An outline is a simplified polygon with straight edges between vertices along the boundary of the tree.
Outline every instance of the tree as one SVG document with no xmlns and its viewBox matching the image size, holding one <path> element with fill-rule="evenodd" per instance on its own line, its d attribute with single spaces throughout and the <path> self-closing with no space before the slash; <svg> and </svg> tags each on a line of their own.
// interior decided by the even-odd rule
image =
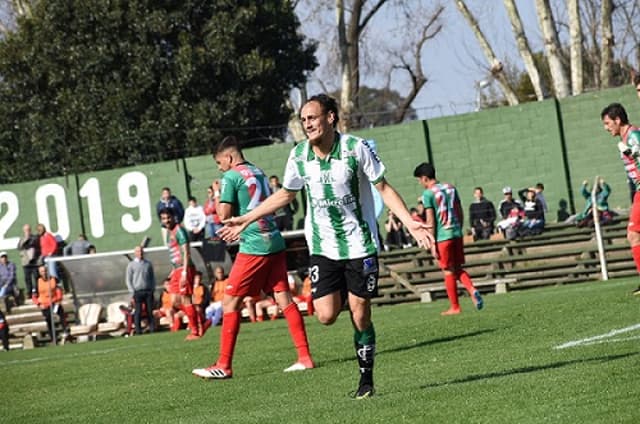
<svg viewBox="0 0 640 424">
<path fill-rule="evenodd" d="M 571 80 L 571 90 L 573 95 L 577 95 L 582 93 L 584 85 L 583 76 L 583 68 L 582 64 L 583 60 L 582 29 L 578 0 L 568 0 L 567 6 L 569 17 L 570 39 L 570 58 Z"/>
<path fill-rule="evenodd" d="M 359 92 L 359 109 L 355 118 L 358 120 L 363 128 L 370 127 L 376 127 L 400 123 L 403 121 L 398 121 L 398 110 L 406 106 L 407 99 L 394 90 L 386 88 L 382 89 L 371 88 L 366 86 L 361 86 Z M 415 110 L 409 106 L 407 110 L 402 113 L 404 120 L 414 120 L 418 118 Z"/>
<path fill-rule="evenodd" d="M 481 29 L 477 21 L 463 0 L 455 0 L 458 9 L 468 23 L 473 32 L 476 37 L 487 60 L 490 64 L 491 76 L 497 80 L 507 100 L 509 105 L 515 105 L 519 103 L 518 99 L 503 71 L 504 67 L 501 61 L 498 59 Z"/>
<path fill-rule="evenodd" d="M 523 25 L 514 0 L 504 0 L 504 4 L 512 26 L 512 29 L 516 39 L 516 44 L 523 61 L 531 83 L 532 87 L 535 91 L 536 97 L 539 101 L 544 99 L 543 84 L 539 73 L 534 61 L 533 55 L 524 31 Z"/>
<path fill-rule="evenodd" d="M 17 29 L 7 34 L 0 46 L 0 182 L 39 178 L 70 172 L 77 172 L 206 154 L 224 134 L 234 133 L 249 146 L 284 137 L 289 112 L 285 102 L 289 88 L 305 83 L 305 73 L 315 68 L 314 46 L 307 43 L 297 32 L 299 24 L 289 3 L 278 1 L 203 2 L 199 1 L 157 2 L 150 0 L 85 0 L 49 1 L 41 0 L 34 6 L 31 18 L 18 19 Z M 15 163 L 40 165 L 17 167 Z"/>
<path fill-rule="evenodd" d="M 612 0 L 602 0 L 601 11 L 601 39 L 600 78 L 600 85 L 602 88 L 606 88 L 610 87 L 611 81 L 611 69 L 613 58 L 613 45 L 614 43 L 612 25 L 612 11 L 613 7 Z"/>
<path fill-rule="evenodd" d="M 565 69 L 563 65 L 560 50 L 560 44 L 549 2 L 549 0 L 535 0 L 536 8 L 540 26 L 542 31 L 546 57 L 549 67 L 553 83 L 554 91 L 558 98 L 563 98 L 569 96 L 569 85 Z"/>
<path fill-rule="evenodd" d="M 410 110 L 410 104 L 427 82 L 423 69 L 421 52 L 426 42 L 440 32 L 442 7 L 438 5 L 426 7 L 430 2 L 423 1 L 407 2 L 400 0 L 321 0 L 299 2 L 298 12 L 302 20 L 315 23 L 316 38 L 325 45 L 326 57 L 322 58 L 328 72 L 316 81 L 322 85 L 324 92 L 338 92 L 341 112 L 341 129 L 345 131 L 363 126 L 360 122 L 360 87 L 363 76 L 380 76 L 387 81 L 388 91 L 401 78 L 408 80 L 408 93 L 401 93 L 408 103 L 400 105 L 395 120 L 400 123 Z M 390 57 L 394 58 L 397 66 L 386 66 Z M 326 19 L 331 11 L 331 23 Z M 315 30 L 307 28 L 309 34 Z M 383 12 L 385 20 L 381 25 Z"/>
</svg>

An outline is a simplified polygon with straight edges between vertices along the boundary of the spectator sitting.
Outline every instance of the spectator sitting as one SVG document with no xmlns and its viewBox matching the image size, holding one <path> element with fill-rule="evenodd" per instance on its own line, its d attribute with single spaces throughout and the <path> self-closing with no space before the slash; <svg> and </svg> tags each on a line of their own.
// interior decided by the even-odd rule
<svg viewBox="0 0 640 424">
<path fill-rule="evenodd" d="M 260 322 L 264 321 L 264 317 L 268 312 L 268 308 L 277 304 L 275 301 L 272 294 L 266 294 L 263 292 L 261 292 L 260 297 L 254 298 L 255 302 L 256 321 Z M 270 319 L 273 320 L 277 319 L 278 315 L 278 311 L 276 307 L 276 311 L 272 314 Z"/>
<path fill-rule="evenodd" d="M 410 213 L 412 218 L 414 221 L 423 223 L 425 222 L 424 219 L 423 215 L 419 212 L 418 208 L 414 207 L 410 209 Z M 423 209 L 424 212 L 424 206 L 422 209 Z"/>
<path fill-rule="evenodd" d="M 206 216 L 203 207 L 197 204 L 197 199 L 192 196 L 189 199 L 189 204 L 184 213 L 184 219 L 183 224 L 189 235 L 190 241 L 203 241 L 204 229 L 206 222 Z"/>
<path fill-rule="evenodd" d="M 524 211 L 525 217 L 520 227 L 518 232 L 520 236 L 524 236 L 541 234 L 544 229 L 545 222 L 543 205 L 536 197 L 536 192 L 534 188 L 526 188 L 519 191 L 518 194 L 524 204 Z"/>
<path fill-rule="evenodd" d="M 533 188 L 536 194 L 536 199 L 541 203 L 543 210 L 543 214 L 546 222 L 546 213 L 548 212 L 548 208 L 546 200 L 544 194 L 543 195 L 544 189 L 544 184 L 539 182 Z"/>
<path fill-rule="evenodd" d="M 513 199 L 511 187 L 507 186 L 502 189 L 504 197 L 499 205 L 499 209 L 502 220 L 497 223 L 497 227 L 503 234 L 506 239 L 510 240 L 516 238 L 518 235 L 518 230 L 522 221 L 523 214 L 522 213 L 522 207 L 520 203 Z"/>
<path fill-rule="evenodd" d="M 63 252 L 64 256 L 80 255 L 84 254 L 88 254 L 90 251 L 91 243 L 89 242 L 84 234 L 79 234 L 78 238 L 64 247 Z"/>
<path fill-rule="evenodd" d="M 611 192 L 610 186 L 602 179 L 600 179 L 596 188 L 596 207 L 599 212 L 599 220 L 601 225 L 609 224 L 615 215 L 613 211 L 609 211 L 608 198 Z M 585 207 L 582 212 L 568 219 L 567 222 L 571 223 L 575 222 L 578 227 L 582 227 L 593 226 L 593 206 L 591 192 L 588 187 L 588 181 L 584 180 L 582 184 L 581 189 L 581 193 L 585 199 Z"/>
<path fill-rule="evenodd" d="M 293 229 L 293 218 L 299 207 L 297 199 L 294 199 L 291 203 L 286 205 L 279 209 L 274 213 L 277 227 L 281 231 L 288 231 Z M 282 185 L 280 184 L 279 177 L 275 175 L 271 175 L 269 178 L 269 184 L 272 194 L 276 192 L 282 188 Z"/>
<path fill-rule="evenodd" d="M 566 222 L 570 217 L 570 215 L 568 211 L 568 204 L 566 200 L 562 198 L 559 202 L 559 207 L 557 213 L 557 222 Z"/>
<path fill-rule="evenodd" d="M 390 209 L 388 212 L 388 218 L 385 223 L 386 236 L 385 243 L 385 250 L 396 248 L 402 248 L 411 247 L 411 243 L 402 223 L 394 214 Z"/>
<path fill-rule="evenodd" d="M 19 296 L 19 291 L 17 287 L 16 266 L 13 262 L 9 261 L 7 252 L 0 252 L 0 297 L 9 296 L 13 296 L 16 303 Z"/>
<path fill-rule="evenodd" d="M 181 326 L 184 313 L 175 309 L 172 295 L 168 292 L 169 279 L 167 278 L 164 282 L 161 298 L 160 308 L 153 311 L 154 318 L 159 319 L 163 317 L 167 318 L 171 324 L 170 330 L 173 332 L 179 330 Z"/>
<path fill-rule="evenodd" d="M 3 349 L 6 351 L 10 351 L 9 338 L 9 326 L 1 309 L 0 311 L 0 338 L 2 342 Z"/>
<path fill-rule="evenodd" d="M 305 304 L 307 311 L 307 315 L 312 316 L 314 313 L 313 301 L 311 293 L 311 281 L 307 271 L 299 271 L 299 276 L 305 275 L 300 290 L 298 289 L 294 275 L 289 274 L 289 284 L 291 292 L 295 302 L 299 304 Z"/>
<path fill-rule="evenodd" d="M 221 266 L 217 266 L 214 271 L 215 280 L 212 286 L 209 306 L 205 310 L 205 317 L 211 324 L 211 326 L 216 326 L 221 322 L 223 314 L 222 304 L 222 300 L 224 296 L 224 291 L 228 280 L 225 277 L 224 270 Z"/>
<path fill-rule="evenodd" d="M 472 233 L 474 241 L 477 240 L 489 240 L 494 231 L 494 224 L 496 217 L 495 207 L 492 202 L 491 202 L 484 197 L 483 190 L 480 186 L 474 189 L 474 201 L 469 208 L 469 213 Z"/>
<path fill-rule="evenodd" d="M 210 327 L 211 323 L 209 320 L 205 320 L 205 309 L 210 302 L 209 293 L 206 286 L 202 282 L 202 274 L 200 271 L 196 271 L 193 282 L 194 286 L 193 287 L 192 302 L 196 310 L 197 318 L 197 322 L 199 329 L 199 333 L 203 334 Z"/>
</svg>

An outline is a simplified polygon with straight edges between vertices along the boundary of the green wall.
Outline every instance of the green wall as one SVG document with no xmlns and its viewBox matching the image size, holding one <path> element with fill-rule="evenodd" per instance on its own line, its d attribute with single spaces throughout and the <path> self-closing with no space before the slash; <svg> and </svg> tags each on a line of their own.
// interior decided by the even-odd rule
<svg viewBox="0 0 640 424">
<path fill-rule="evenodd" d="M 502 197 L 501 188 L 508 184 L 516 190 L 543 181 L 550 210 L 549 220 L 554 222 L 559 200 L 574 201 L 577 210 L 585 205 L 578 192 L 582 180 L 592 181 L 596 174 L 603 176 L 612 186 L 611 206 L 623 208 L 630 206 L 625 174 L 615 146 L 617 142 L 603 130 L 599 114 L 602 108 L 615 100 L 626 105 L 632 122 L 640 123 L 640 103 L 629 86 L 565 99 L 561 101 L 549 100 L 455 116 L 358 131 L 357 135 L 376 141 L 378 152 L 386 166 L 388 179 L 410 206 L 415 205 L 421 190 L 412 175 L 414 167 L 422 161 L 434 161 L 440 179 L 457 185 L 466 211 L 471 199 L 474 186 L 483 186 L 487 197 L 497 204 Z M 2 186 L 0 190 L 0 250 L 9 250 L 12 261 L 20 262 L 15 248 L 23 223 L 47 222 L 51 230 L 72 240 L 83 231 L 100 252 L 130 248 L 146 236 L 152 237 L 152 245 L 160 245 L 160 229 L 154 209 L 162 187 L 167 186 L 186 204 L 189 191 L 203 203 L 207 186 L 220 175 L 211 155 L 187 159 Z M 281 176 L 292 144 L 277 144 L 245 150 L 245 158 L 263 168 L 266 174 Z"/>
</svg>

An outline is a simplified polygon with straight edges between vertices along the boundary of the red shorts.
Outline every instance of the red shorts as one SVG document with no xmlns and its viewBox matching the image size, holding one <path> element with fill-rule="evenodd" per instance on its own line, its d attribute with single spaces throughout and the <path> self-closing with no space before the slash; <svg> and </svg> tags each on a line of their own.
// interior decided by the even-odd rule
<svg viewBox="0 0 640 424">
<path fill-rule="evenodd" d="M 225 293 L 231 296 L 243 297 L 248 295 L 253 296 L 259 295 L 261 290 L 267 293 L 274 292 L 289 291 L 287 274 L 286 255 L 285 250 L 276 254 L 261 256 L 238 253 L 228 278 Z"/>
<path fill-rule="evenodd" d="M 437 242 L 436 244 L 439 255 L 438 263 L 441 269 L 454 269 L 461 266 L 465 263 L 463 244 L 463 237 L 456 238 Z"/>
<path fill-rule="evenodd" d="M 196 271 L 194 266 L 187 266 L 187 272 L 186 281 L 184 287 L 180 288 L 180 282 L 182 275 L 183 268 L 174 268 L 169 276 L 168 292 L 172 294 L 177 294 L 185 296 L 189 296 L 193 294 L 193 283 L 195 272 Z"/>
<path fill-rule="evenodd" d="M 635 192 L 630 213 L 628 225 L 628 231 L 640 232 L 640 192 Z"/>
</svg>

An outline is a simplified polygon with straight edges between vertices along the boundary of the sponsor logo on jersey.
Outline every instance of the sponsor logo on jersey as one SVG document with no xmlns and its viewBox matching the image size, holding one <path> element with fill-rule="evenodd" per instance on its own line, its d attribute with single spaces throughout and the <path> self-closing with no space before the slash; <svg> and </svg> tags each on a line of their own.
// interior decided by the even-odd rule
<svg viewBox="0 0 640 424">
<path fill-rule="evenodd" d="M 330 199 L 318 199 L 312 198 L 311 201 L 312 207 L 317 208 L 325 208 L 350 205 L 356 202 L 356 197 L 352 194 L 348 194 L 340 198 Z"/>
</svg>

